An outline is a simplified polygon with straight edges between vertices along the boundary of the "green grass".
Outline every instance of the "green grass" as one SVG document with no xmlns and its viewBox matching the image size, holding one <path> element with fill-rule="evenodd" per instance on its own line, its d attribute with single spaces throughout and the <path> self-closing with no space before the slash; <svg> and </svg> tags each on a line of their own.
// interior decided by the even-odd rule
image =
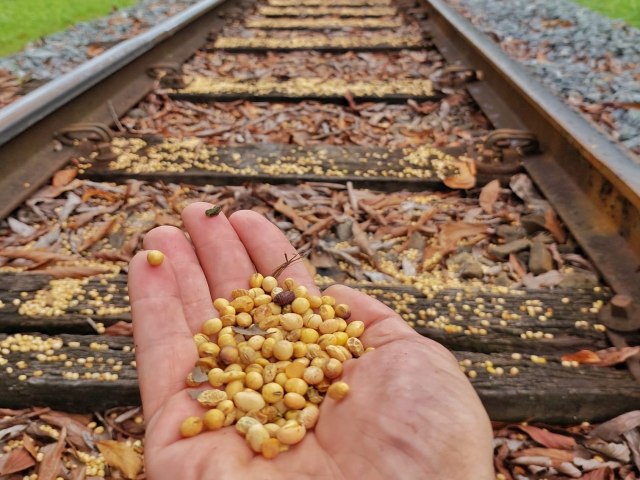
<svg viewBox="0 0 640 480">
<path fill-rule="evenodd" d="M 640 29 L 640 0 L 576 0 L 576 2 L 590 9 L 615 19 L 621 19 L 634 26 Z"/>
<path fill-rule="evenodd" d="M 64 30 L 76 23 L 101 17 L 109 14 L 115 6 L 120 8 L 136 4 L 139 0 L 0 0 L 0 55 L 7 55 L 21 50 L 28 42 L 53 33 Z"/>
</svg>

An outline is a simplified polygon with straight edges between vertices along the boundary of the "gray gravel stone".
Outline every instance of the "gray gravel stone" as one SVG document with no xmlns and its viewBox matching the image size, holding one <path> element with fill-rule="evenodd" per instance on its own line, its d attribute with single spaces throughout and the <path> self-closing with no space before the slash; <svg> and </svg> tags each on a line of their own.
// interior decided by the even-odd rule
<svg viewBox="0 0 640 480">
<path fill-rule="evenodd" d="M 17 77 L 45 81 L 52 79 L 71 70 L 91 58 L 91 46 L 107 48 L 131 37 L 133 31 L 140 34 L 169 17 L 200 1 L 201 0 L 142 0 L 137 4 L 128 8 L 119 10 L 110 15 L 93 21 L 80 23 L 62 32 L 56 33 L 31 43 L 21 52 L 0 59 L 0 68 L 13 72 Z"/>
<path fill-rule="evenodd" d="M 603 104 L 609 108 L 616 124 L 614 129 L 608 129 L 614 140 L 619 140 L 629 147 L 638 148 L 640 125 L 636 120 L 640 113 L 637 109 L 622 107 L 620 103 L 638 103 L 640 99 L 640 31 L 620 21 L 610 19 L 568 0 L 448 0 L 449 4 L 472 21 L 474 25 L 498 42 L 509 55 L 520 62 L 528 72 L 574 108 L 584 105 Z"/>
</svg>

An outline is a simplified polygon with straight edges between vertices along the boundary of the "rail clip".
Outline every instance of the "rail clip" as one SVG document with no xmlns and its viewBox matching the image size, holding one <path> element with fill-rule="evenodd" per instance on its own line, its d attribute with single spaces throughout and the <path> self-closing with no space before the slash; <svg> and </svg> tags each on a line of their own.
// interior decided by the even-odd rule
<svg viewBox="0 0 640 480">
<path fill-rule="evenodd" d="M 622 332 L 631 332 L 640 329 L 640 310 L 636 304 L 630 296 L 622 294 L 616 294 L 607 305 L 602 308 L 599 313 L 599 320 L 608 328 Z"/>
<path fill-rule="evenodd" d="M 166 88 L 181 89 L 186 87 L 187 83 L 183 77 L 181 66 L 179 64 L 171 63 L 157 63 L 149 66 L 146 71 L 148 76 L 159 81 L 162 86 Z"/>
<path fill-rule="evenodd" d="M 521 164 L 522 156 L 533 153 L 539 150 L 539 143 L 535 134 L 531 132 L 513 129 L 499 129 L 490 133 L 485 140 L 481 156 L 476 161 L 477 172 L 489 174 L 513 174 L 518 172 L 521 168 Z"/>
<path fill-rule="evenodd" d="M 91 143 L 93 147 L 91 150 L 97 151 L 98 155 L 94 159 L 98 161 L 109 161 L 115 159 L 116 155 L 111 150 L 111 142 L 114 136 L 113 132 L 106 124 L 98 123 L 83 122 L 69 125 L 54 133 L 55 138 L 65 145 L 70 146 L 81 146 L 82 144 Z"/>
<path fill-rule="evenodd" d="M 481 70 L 477 70 L 461 65 L 454 64 L 443 68 L 437 80 L 438 85 L 441 87 L 447 86 L 454 87 L 459 87 L 465 84 L 478 80 L 482 80 L 483 76 L 483 72 Z"/>
</svg>

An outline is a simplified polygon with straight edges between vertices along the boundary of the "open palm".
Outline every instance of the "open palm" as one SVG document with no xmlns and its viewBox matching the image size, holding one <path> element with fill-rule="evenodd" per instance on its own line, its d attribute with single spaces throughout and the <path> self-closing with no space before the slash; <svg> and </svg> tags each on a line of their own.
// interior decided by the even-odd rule
<svg viewBox="0 0 640 480">
<path fill-rule="evenodd" d="M 179 436 L 180 423 L 190 415 L 202 416 L 205 410 L 185 392 L 185 379 L 198 357 L 192 337 L 206 319 L 217 316 L 211 298 L 227 297 L 233 288 L 245 288 L 252 272 L 270 273 L 295 251 L 281 232 L 263 217 L 251 211 L 236 212 L 228 220 L 223 214 L 208 218 L 204 212 L 212 205 L 194 202 L 183 211 L 183 220 L 190 238 L 174 227 L 158 227 L 145 236 L 144 247 L 163 251 L 167 257 L 160 267 L 149 266 L 143 251 L 131 259 L 129 281 L 140 388 L 147 425 L 145 444 L 145 462 L 148 479 L 270 478 L 327 478 L 372 479 L 376 478 L 493 479 L 491 431 L 485 410 L 451 354 L 440 345 L 417 334 L 394 312 L 376 300 L 342 285 L 334 285 L 324 292 L 351 306 L 351 320 L 365 321 L 364 346 L 376 348 L 356 361 L 346 361 L 342 378 L 352 387 L 348 396 L 340 402 L 328 398 L 321 404 L 319 421 L 302 442 L 270 461 L 253 453 L 232 426 L 186 439 Z M 302 264 L 290 265 L 284 273 L 317 294 L 312 278 Z"/>
</svg>

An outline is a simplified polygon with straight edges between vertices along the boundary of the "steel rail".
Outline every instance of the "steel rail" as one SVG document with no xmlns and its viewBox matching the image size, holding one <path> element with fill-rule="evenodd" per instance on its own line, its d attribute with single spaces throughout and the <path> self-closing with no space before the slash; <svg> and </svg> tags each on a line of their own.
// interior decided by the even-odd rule
<svg viewBox="0 0 640 480">
<path fill-rule="evenodd" d="M 515 94 L 522 99 L 531 110 L 519 110 L 517 105 L 510 104 L 510 114 L 515 114 L 516 119 L 504 117 L 505 112 L 499 110 L 497 106 L 488 106 L 486 113 L 499 123 L 517 121 L 530 127 L 545 128 L 545 137 L 539 138 L 553 153 L 560 148 L 552 142 L 565 141 L 575 148 L 628 198 L 636 208 L 640 209 L 640 164 L 634 160 L 631 153 L 613 143 L 591 124 L 571 110 L 547 89 L 534 79 L 518 64 L 503 53 L 494 42 L 441 0 L 421 0 L 429 3 L 428 9 L 441 34 L 447 32 L 455 32 L 455 36 L 448 35 L 449 41 L 458 43 L 457 51 L 461 48 L 467 51 L 462 54 L 468 66 L 473 62 L 478 67 L 486 67 L 481 71 L 492 76 L 486 82 L 495 82 L 492 90 L 497 91 L 501 85 L 507 86 L 509 90 L 493 98 L 517 99 Z M 536 125 L 540 120 L 544 120 L 544 125 Z M 498 74 L 503 78 L 496 82 Z"/>
<path fill-rule="evenodd" d="M 496 128 L 512 128 L 529 130 L 535 133 L 541 146 L 541 153 L 524 157 L 525 169 L 558 213 L 614 292 L 631 296 L 636 306 L 640 304 L 640 182 L 640 165 L 625 151 L 615 145 L 598 130 L 564 104 L 502 52 L 497 45 L 441 0 L 420 0 L 428 13 L 426 25 L 432 33 L 432 40 L 447 60 L 481 72 L 481 80 L 468 85 L 469 91 Z"/>
<path fill-rule="evenodd" d="M 203 1 L 181 12 L 149 30 L 137 36 L 122 42 L 65 74 L 49 82 L 6 107 L 0 110 L 0 145 L 4 144 L 61 106 L 64 105 L 104 79 L 190 24 L 205 13 L 225 0 L 203 0 Z"/>
<path fill-rule="evenodd" d="M 156 80 L 147 75 L 148 68 L 157 62 L 170 62 L 181 63 L 205 43 L 207 36 L 222 24 L 226 9 L 240 8 L 244 2 L 227 2 L 223 0 L 203 0 L 197 4 L 170 18 L 140 35 L 122 42 L 100 55 L 26 95 L 14 103 L 0 110 L 0 218 L 5 217 L 63 166 L 67 160 L 65 152 L 60 152 L 52 142 L 55 132 L 71 123 L 88 122 L 113 123 L 114 117 L 125 112 L 141 99 L 153 86 Z"/>
</svg>

